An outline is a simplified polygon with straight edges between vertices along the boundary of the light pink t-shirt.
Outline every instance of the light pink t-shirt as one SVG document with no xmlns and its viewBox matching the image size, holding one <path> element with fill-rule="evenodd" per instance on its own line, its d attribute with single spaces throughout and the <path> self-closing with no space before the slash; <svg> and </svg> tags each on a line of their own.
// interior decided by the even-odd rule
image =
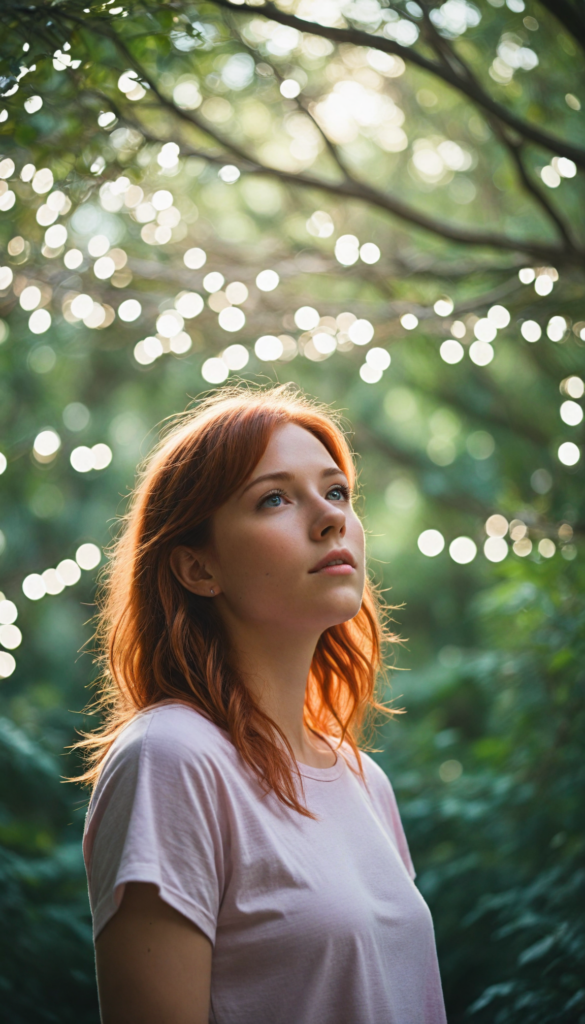
<svg viewBox="0 0 585 1024">
<path fill-rule="evenodd" d="M 213 943 L 210 1022 L 217 1024 L 446 1024 L 431 914 L 413 881 L 414 872 L 391 785 L 377 764 L 363 754 L 367 786 L 352 772 L 340 752 L 333 768 L 321 769 L 300 765 L 307 806 L 318 818 L 314 821 L 284 807 L 271 792 L 265 795 L 224 731 L 187 706 L 174 703 L 140 713 L 120 735 L 108 755 L 88 811 L 83 847 L 96 937 L 121 903 L 125 882 L 155 882 L 163 899 L 197 925 Z"/>
</svg>

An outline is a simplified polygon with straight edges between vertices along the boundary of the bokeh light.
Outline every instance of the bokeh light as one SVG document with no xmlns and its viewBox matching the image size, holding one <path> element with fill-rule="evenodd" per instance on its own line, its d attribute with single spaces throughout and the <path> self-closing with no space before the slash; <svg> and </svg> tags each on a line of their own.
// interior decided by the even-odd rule
<svg viewBox="0 0 585 1024">
<path fill-rule="evenodd" d="M 542 274 L 536 278 L 534 285 L 534 289 L 537 295 L 542 296 L 546 296 L 552 292 L 554 283 L 549 274 Z"/>
<path fill-rule="evenodd" d="M 358 261 L 360 255 L 359 246 L 359 241 L 357 237 L 351 234 L 347 234 L 339 237 L 336 242 L 334 251 L 336 260 L 344 266 L 350 266 L 354 264 Z"/>
<path fill-rule="evenodd" d="M 61 446 L 61 439 L 55 430 L 51 429 L 45 429 L 36 435 L 33 445 L 33 452 L 36 458 L 40 460 L 50 460 L 55 456 Z"/>
<path fill-rule="evenodd" d="M 553 541 L 549 538 L 544 538 L 539 541 L 538 548 L 539 553 L 545 558 L 549 559 L 553 557 L 556 551 L 556 546 Z"/>
<path fill-rule="evenodd" d="M 256 284 L 259 290 L 266 292 L 273 291 L 278 286 L 280 279 L 278 273 L 271 269 L 260 271 L 256 278 Z"/>
<path fill-rule="evenodd" d="M 36 309 L 31 315 L 28 322 L 28 327 L 31 333 L 38 335 L 44 333 L 50 328 L 52 320 L 50 312 L 45 309 Z"/>
<path fill-rule="evenodd" d="M 418 536 L 417 543 L 418 547 L 422 554 L 428 557 L 435 557 L 441 553 L 445 546 L 445 540 L 442 534 L 437 529 L 429 529 L 424 531 Z"/>
<path fill-rule="evenodd" d="M 453 561 L 459 564 L 466 564 L 472 561 L 475 557 L 477 553 L 477 547 L 474 541 L 470 538 L 466 536 L 461 536 L 454 539 L 449 546 L 449 554 Z"/>
<path fill-rule="evenodd" d="M 4 625 L 7 624 L 11 624 L 15 622 L 18 616 L 18 610 L 16 605 L 11 601 L 3 598 L 0 602 L 0 623 Z"/>
<path fill-rule="evenodd" d="M 13 656 L 7 652 L 3 651 L 0 651 L 0 678 L 7 678 L 12 675 L 16 667 L 16 662 Z"/>
<path fill-rule="evenodd" d="M 175 307 L 180 316 L 186 319 L 191 319 L 199 315 L 204 308 L 204 302 L 201 296 L 195 292 L 185 292 L 179 294 L 175 301 Z"/>
<path fill-rule="evenodd" d="M 195 247 L 188 250 L 184 255 L 183 260 L 186 266 L 190 269 L 200 269 L 205 263 L 207 258 L 204 250 L 197 247 Z"/>
<path fill-rule="evenodd" d="M 81 576 L 81 570 L 77 562 L 72 559 L 68 558 L 63 560 L 56 566 L 56 571 L 58 575 L 63 582 L 65 586 L 73 586 L 78 582 Z"/>
<path fill-rule="evenodd" d="M 225 281 L 224 276 L 219 272 L 209 272 L 203 279 L 203 287 L 208 293 L 213 294 L 221 289 Z"/>
<path fill-rule="evenodd" d="M 568 400 L 563 402 L 560 408 L 560 415 L 563 422 L 571 426 L 575 426 L 581 423 L 583 419 L 583 409 L 576 401 Z"/>
<path fill-rule="evenodd" d="M 371 341 L 374 335 L 374 326 L 367 320 L 362 318 L 354 321 L 349 328 L 348 333 L 350 340 L 357 345 L 366 345 Z"/>
<path fill-rule="evenodd" d="M 508 545 L 502 536 L 491 536 L 485 541 L 483 549 L 485 557 L 492 562 L 497 563 L 505 559 L 508 553 Z"/>
<path fill-rule="evenodd" d="M 437 315 L 441 317 L 447 317 L 453 312 L 454 304 L 451 298 L 447 296 L 443 296 L 434 303 L 434 310 Z"/>
<path fill-rule="evenodd" d="M 75 554 L 75 559 L 80 569 L 88 571 L 97 567 L 101 560 L 101 552 L 99 547 L 95 543 L 87 542 L 79 546 Z"/>
<path fill-rule="evenodd" d="M 542 330 L 539 324 L 533 320 L 527 320 L 522 323 L 520 328 L 522 336 L 526 341 L 533 343 L 538 341 L 542 335 Z"/>
<path fill-rule="evenodd" d="M 203 379 L 212 384 L 218 384 L 223 382 L 227 377 L 229 373 L 229 369 L 225 362 L 220 358 L 212 357 L 204 361 L 201 371 Z"/>
<path fill-rule="evenodd" d="M 178 310 L 170 310 L 163 313 L 157 318 L 156 325 L 156 329 L 158 334 L 165 338 L 171 338 L 184 329 L 184 318 Z"/>
<path fill-rule="evenodd" d="M 293 79 L 284 79 L 280 85 L 280 92 L 285 98 L 292 99 L 296 98 L 301 93 L 301 88 L 298 82 Z"/>
<path fill-rule="evenodd" d="M 237 371 L 244 368 L 247 364 L 249 360 L 249 352 L 247 348 L 240 344 L 234 344 L 226 348 L 222 353 L 221 358 L 230 371 Z"/>
<path fill-rule="evenodd" d="M 478 340 L 471 344 L 469 350 L 469 357 L 475 364 L 481 367 L 487 366 L 494 359 L 494 348 L 487 342 Z"/>
<path fill-rule="evenodd" d="M 0 643 L 4 647 L 10 650 L 16 649 L 22 643 L 22 634 L 19 628 L 12 624 L 0 625 Z"/>
<path fill-rule="evenodd" d="M 263 361 L 271 361 L 279 359 L 282 355 L 284 350 L 282 342 L 278 337 L 271 335 L 260 336 L 256 342 L 254 348 L 256 356 Z"/>
<path fill-rule="evenodd" d="M 219 326 L 224 330 L 230 332 L 236 332 L 240 330 L 244 327 L 246 320 L 245 314 L 240 308 L 233 306 L 228 306 L 220 311 L 218 317 Z"/>
<path fill-rule="evenodd" d="M 563 442 L 558 449 L 558 458 L 561 463 L 569 467 L 576 465 L 580 458 L 580 449 L 574 442 Z"/>
<path fill-rule="evenodd" d="M 444 362 L 455 365 L 460 362 L 464 355 L 464 348 L 456 339 L 447 339 L 440 345 L 440 355 Z"/>
<path fill-rule="evenodd" d="M 247 299 L 249 294 L 246 285 L 238 281 L 234 281 L 227 285 L 225 292 L 227 300 L 233 305 L 238 305 L 244 303 Z"/>
<path fill-rule="evenodd" d="M 560 387 L 561 393 L 568 395 L 572 399 L 581 399 L 585 393 L 585 383 L 579 376 L 572 375 L 572 376 L 565 378 L 561 383 Z"/>
<path fill-rule="evenodd" d="M 487 535 L 492 538 L 500 538 L 505 537 L 509 525 L 507 520 L 502 514 L 493 514 L 486 520 L 485 527 Z"/>
<path fill-rule="evenodd" d="M 360 259 L 366 264 L 371 265 L 379 261 L 381 254 L 379 247 L 374 243 L 369 242 L 362 245 L 359 250 Z"/>
<path fill-rule="evenodd" d="M 546 331 L 548 337 L 551 341 L 558 342 L 562 341 L 567 331 L 568 327 L 566 319 L 559 315 L 557 315 L 550 318 Z"/>
<path fill-rule="evenodd" d="M 144 366 L 149 365 L 162 355 L 164 351 L 162 343 L 156 336 L 148 336 L 137 343 L 134 348 L 134 358 L 139 364 Z"/>
<path fill-rule="evenodd" d="M 391 355 L 387 350 L 380 347 L 374 347 L 367 352 L 366 357 L 366 363 L 371 367 L 382 372 L 386 370 L 391 365 Z"/>
<path fill-rule="evenodd" d="M 135 299 L 129 299 L 123 301 L 118 308 L 118 315 L 121 320 L 128 323 L 133 322 L 139 318 L 142 312 L 142 308 L 140 302 Z"/>
<path fill-rule="evenodd" d="M 477 320 L 473 327 L 474 335 L 479 341 L 486 342 L 492 342 L 495 338 L 497 334 L 497 327 L 494 319 L 490 319 L 486 317 Z"/>
<path fill-rule="evenodd" d="M 488 310 L 487 319 L 494 324 L 497 329 L 503 329 L 509 325 L 511 318 L 509 311 L 503 305 L 494 305 Z M 489 340 L 485 338 L 481 340 Z"/>
<path fill-rule="evenodd" d="M 314 307 L 308 306 L 302 306 L 294 313 L 294 322 L 299 329 L 306 331 L 313 329 L 319 324 L 320 317 L 318 312 Z"/>
<path fill-rule="evenodd" d="M 374 384 L 380 381 L 383 375 L 383 371 L 365 362 L 359 369 L 359 375 L 364 382 L 370 384 Z"/>
</svg>

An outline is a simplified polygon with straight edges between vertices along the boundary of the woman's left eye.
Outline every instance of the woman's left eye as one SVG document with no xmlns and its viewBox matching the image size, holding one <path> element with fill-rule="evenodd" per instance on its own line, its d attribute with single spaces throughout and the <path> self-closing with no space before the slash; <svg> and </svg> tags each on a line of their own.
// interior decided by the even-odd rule
<svg viewBox="0 0 585 1024">
<path fill-rule="evenodd" d="M 328 493 L 328 497 L 334 496 L 334 500 L 349 500 L 349 492 L 348 488 L 340 484 L 330 489 Z"/>
</svg>

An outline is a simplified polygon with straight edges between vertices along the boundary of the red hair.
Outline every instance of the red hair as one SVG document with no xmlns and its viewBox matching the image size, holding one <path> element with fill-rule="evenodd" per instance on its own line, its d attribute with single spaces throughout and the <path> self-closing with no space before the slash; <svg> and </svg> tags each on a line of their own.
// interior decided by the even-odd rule
<svg viewBox="0 0 585 1024">
<path fill-rule="evenodd" d="M 230 657 L 229 642 L 213 603 L 184 589 L 170 568 L 170 554 L 177 545 L 205 546 L 213 514 L 245 483 L 264 453 L 275 427 L 294 422 L 312 433 L 322 443 L 353 486 L 356 474 L 350 448 L 338 423 L 327 410 L 288 385 L 267 388 L 224 388 L 179 418 L 143 464 L 120 535 L 114 545 L 99 597 L 98 652 L 104 670 L 97 703 L 106 716 L 101 731 L 85 736 L 79 745 L 89 753 L 89 767 L 79 781 L 96 782 L 106 754 L 121 730 L 138 712 L 170 700 L 189 704 L 227 732 L 243 759 L 260 781 L 286 805 L 305 815 L 309 813 L 300 801 L 294 777 L 299 777 L 292 750 L 278 726 L 257 706 Z M 385 632 L 380 619 L 381 602 L 368 581 L 359 613 L 352 620 L 326 629 L 318 641 L 308 678 L 304 714 L 307 727 L 350 744 L 361 770 L 357 740 L 371 710 L 388 710 L 375 699 L 375 686 L 383 640 L 397 640 Z"/>
</svg>

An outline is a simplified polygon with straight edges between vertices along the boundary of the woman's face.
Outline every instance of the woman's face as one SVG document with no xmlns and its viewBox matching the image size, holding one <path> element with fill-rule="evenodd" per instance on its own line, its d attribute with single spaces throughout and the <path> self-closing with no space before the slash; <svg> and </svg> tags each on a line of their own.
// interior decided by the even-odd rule
<svg viewBox="0 0 585 1024">
<path fill-rule="evenodd" d="M 274 431 L 265 453 L 246 482 L 215 514 L 212 524 L 212 539 L 203 554 L 204 572 L 198 582 L 197 592 L 208 596 L 213 587 L 221 615 L 229 621 L 234 616 L 240 626 L 268 625 L 278 631 L 321 632 L 356 615 L 361 605 L 365 575 L 364 531 L 352 507 L 348 481 L 322 443 L 308 431 L 291 422 Z"/>
</svg>

